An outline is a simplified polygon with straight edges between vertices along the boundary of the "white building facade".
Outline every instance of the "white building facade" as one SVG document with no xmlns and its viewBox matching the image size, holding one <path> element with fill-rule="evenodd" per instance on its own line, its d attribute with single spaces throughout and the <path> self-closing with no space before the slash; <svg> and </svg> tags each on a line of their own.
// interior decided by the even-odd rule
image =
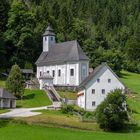
<svg viewBox="0 0 140 140">
<path fill-rule="evenodd" d="M 105 99 L 109 92 L 114 90 L 117 89 L 122 89 L 123 92 L 125 90 L 125 86 L 124 85 L 120 80 L 118 77 L 110 68 L 106 63 L 103 63 L 90 75 L 81 83 L 81 89 L 78 93 L 77 103 L 79 107 L 80 107 L 88 111 L 94 111 L 101 102 Z"/>
<path fill-rule="evenodd" d="M 85 55 L 77 41 L 70 41 L 66 42 L 58 43 L 55 42 L 55 34 L 53 33 L 53 29 L 49 26 L 43 35 L 43 51 L 36 63 L 37 67 L 37 78 L 38 78 L 41 85 L 42 85 L 42 78 L 39 77 L 44 77 L 47 75 L 51 76 L 53 79 L 53 85 L 66 86 L 79 86 L 80 83 L 88 76 L 89 72 L 88 73 L 89 64 L 89 60 L 87 56 Z M 42 89 L 42 86 L 39 88 Z M 43 80 L 43 81 L 47 81 L 45 80 Z"/>
</svg>

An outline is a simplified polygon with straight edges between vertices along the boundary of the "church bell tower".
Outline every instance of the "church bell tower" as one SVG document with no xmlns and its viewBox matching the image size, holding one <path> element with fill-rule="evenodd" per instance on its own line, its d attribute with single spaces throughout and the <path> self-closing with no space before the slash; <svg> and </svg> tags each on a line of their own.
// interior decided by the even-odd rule
<svg viewBox="0 0 140 140">
<path fill-rule="evenodd" d="M 43 52 L 48 52 L 50 47 L 54 44 L 55 44 L 55 32 L 54 34 L 53 30 L 50 25 L 49 25 L 46 30 L 44 34 L 43 35 Z"/>
</svg>

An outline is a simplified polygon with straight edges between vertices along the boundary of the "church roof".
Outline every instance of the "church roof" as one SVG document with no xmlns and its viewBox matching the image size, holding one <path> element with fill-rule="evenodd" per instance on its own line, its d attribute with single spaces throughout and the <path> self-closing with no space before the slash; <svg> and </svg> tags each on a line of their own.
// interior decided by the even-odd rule
<svg viewBox="0 0 140 140">
<path fill-rule="evenodd" d="M 77 61 L 82 60 L 89 60 L 89 59 L 85 54 L 76 40 L 72 41 L 69 41 L 61 43 L 57 43 L 53 45 L 50 47 L 48 52 L 42 52 L 42 53 L 36 62 L 36 65 L 40 66 L 47 65 L 59 64 L 67 62 Z"/>
<path fill-rule="evenodd" d="M 45 31 L 43 35 L 44 36 L 54 36 L 55 34 L 51 26 L 49 25 Z"/>
</svg>

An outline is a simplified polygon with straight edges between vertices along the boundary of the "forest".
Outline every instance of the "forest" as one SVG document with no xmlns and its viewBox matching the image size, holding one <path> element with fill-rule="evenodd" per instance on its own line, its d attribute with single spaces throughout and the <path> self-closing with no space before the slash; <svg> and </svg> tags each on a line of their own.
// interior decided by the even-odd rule
<svg viewBox="0 0 140 140">
<path fill-rule="evenodd" d="M 140 0 L 0 0 L 0 61 L 1 59 L 0 68 L 1 70 L 5 70 L 9 68 L 14 64 L 18 64 L 22 68 L 35 68 L 35 63 L 37 59 L 42 51 L 42 36 L 49 23 L 55 31 L 56 37 L 56 41 L 60 42 L 72 40 L 78 40 L 79 43 L 84 51 L 90 59 L 90 67 L 94 68 L 102 62 L 107 62 L 111 67 L 114 70 L 119 74 L 122 69 L 127 70 L 133 72 L 140 73 Z"/>
</svg>

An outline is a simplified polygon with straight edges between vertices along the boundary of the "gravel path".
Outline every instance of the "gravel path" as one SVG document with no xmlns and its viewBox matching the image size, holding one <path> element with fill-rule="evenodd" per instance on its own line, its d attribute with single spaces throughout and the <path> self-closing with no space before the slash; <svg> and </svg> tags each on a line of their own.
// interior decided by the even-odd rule
<svg viewBox="0 0 140 140">
<path fill-rule="evenodd" d="M 14 109 L 10 109 L 10 112 L 5 113 L 1 114 L 0 113 L 0 118 L 7 118 L 22 117 L 28 117 L 38 115 L 42 113 L 40 112 L 31 112 L 37 110 L 47 109 L 47 106 L 42 106 L 44 107 L 30 108 L 22 108 Z"/>
</svg>

